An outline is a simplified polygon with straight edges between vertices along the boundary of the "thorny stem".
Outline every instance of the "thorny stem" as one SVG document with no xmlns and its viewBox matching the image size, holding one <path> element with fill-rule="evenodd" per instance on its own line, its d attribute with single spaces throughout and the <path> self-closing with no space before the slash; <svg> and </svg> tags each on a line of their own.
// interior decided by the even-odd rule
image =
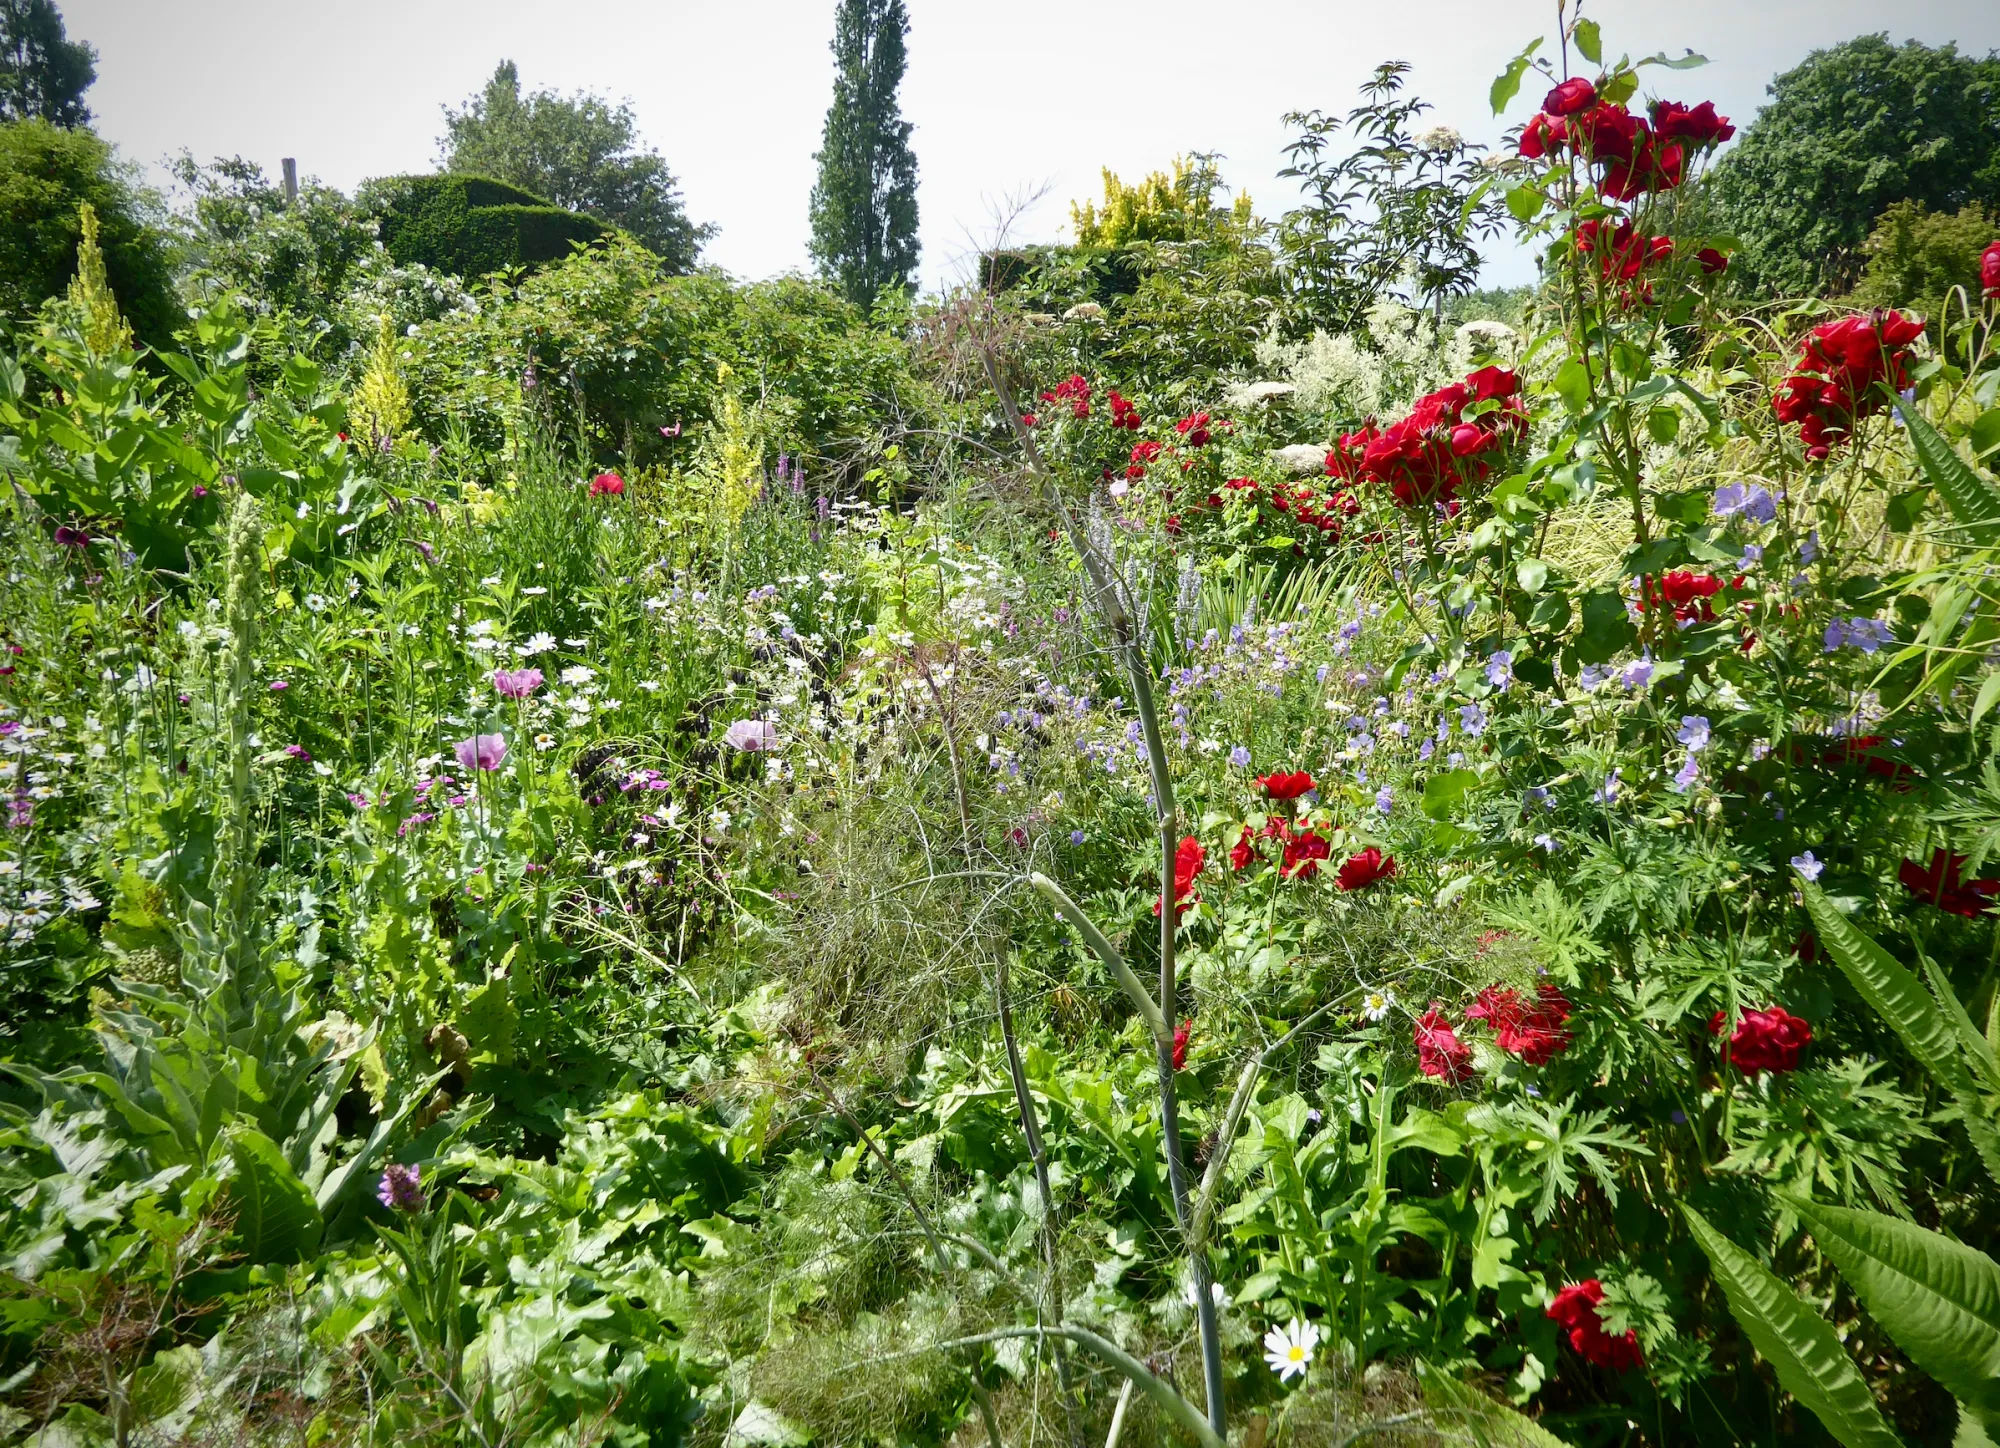
<svg viewBox="0 0 2000 1448">
<path fill-rule="evenodd" d="M 1000 407 L 1080 559 L 1128 677 L 1150 767 L 1161 850 L 1159 991 L 1155 1008 L 1166 1023 L 1175 1019 L 1177 988 L 1176 936 L 1178 911 L 1173 897 L 1179 822 L 1168 761 L 1151 687 L 1150 667 L 1131 616 L 1111 576 L 1108 560 L 1101 558 L 1061 494 L 1001 375 L 991 347 L 982 349 L 982 362 Z M 1226 1431 L 1220 1339 L 1207 1256 L 1193 1237 L 1169 1027 L 1165 1039 L 1155 1030 L 1162 1117 L 1162 1134 L 1176 1216 L 1189 1251 L 1202 1347 L 1209 1429 L 1219 1441 Z"/>
</svg>

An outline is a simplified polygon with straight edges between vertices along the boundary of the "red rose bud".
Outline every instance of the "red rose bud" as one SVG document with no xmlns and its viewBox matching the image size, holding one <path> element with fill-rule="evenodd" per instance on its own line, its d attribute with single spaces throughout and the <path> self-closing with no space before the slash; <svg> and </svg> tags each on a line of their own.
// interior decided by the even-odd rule
<svg viewBox="0 0 2000 1448">
<path fill-rule="evenodd" d="M 1580 77 L 1573 77 L 1558 84 L 1545 97 L 1542 108 L 1549 116 L 1567 117 L 1587 111 L 1597 100 L 1597 90 L 1590 80 Z"/>
</svg>

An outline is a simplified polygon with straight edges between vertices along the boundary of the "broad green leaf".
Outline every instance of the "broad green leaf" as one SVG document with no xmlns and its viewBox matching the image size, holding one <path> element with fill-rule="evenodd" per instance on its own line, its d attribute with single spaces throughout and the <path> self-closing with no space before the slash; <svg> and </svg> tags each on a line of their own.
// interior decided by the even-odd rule
<svg viewBox="0 0 2000 1448">
<path fill-rule="evenodd" d="M 2000 1426 L 2000 1305 L 2000 1264 L 1989 1256 L 1935 1232 L 1884 1214 L 1835 1207 L 1780 1194 L 1810 1230 L 1821 1251 L 1831 1258 L 1867 1310 L 1911 1360 L 1975 1412 L 1989 1429 Z"/>
<path fill-rule="evenodd" d="M 1915 975 L 1849 921 L 1814 883 L 1801 880 L 1799 886 L 1818 938 L 1869 1005 L 1889 1023 L 1928 1072 L 1953 1094 L 1968 1088 L 1969 1083 L 1956 1040 L 1947 1019 Z"/>
<path fill-rule="evenodd" d="M 1924 956 L 1923 963 L 1930 986 L 1958 1038 L 1965 1056 L 1979 1076 L 1983 1077 L 1988 1090 L 2000 1091 L 2000 1062 L 1989 1043 L 1974 1024 L 1944 974 L 1932 960 Z"/>
<path fill-rule="evenodd" d="M 224 1131 L 221 1143 L 231 1165 L 225 1184 L 225 1199 L 233 1216 L 235 1234 L 249 1264 L 288 1263 L 303 1260 L 317 1247 L 323 1223 L 320 1210 L 313 1196 L 289 1165 L 277 1144 L 254 1127 L 240 1121 Z"/>
<path fill-rule="evenodd" d="M 2000 490 L 1979 475 L 1913 405 L 1900 409 L 1919 465 L 1972 542 L 1983 547 L 2000 544 Z"/>
<path fill-rule="evenodd" d="M 1546 562 L 1538 558 L 1524 558 L 1516 564 L 1516 578 L 1523 591 L 1531 595 L 1540 593 L 1547 583 L 1549 572 L 1549 568 Z"/>
<path fill-rule="evenodd" d="M 1517 221 L 1524 223 L 1531 221 L 1543 207 L 1545 199 L 1540 189 L 1530 185 L 1519 185 L 1508 188 L 1504 198 L 1509 211 Z"/>
<path fill-rule="evenodd" d="M 1574 413 L 1581 413 L 1587 408 L 1589 397 L 1589 375 L 1583 364 L 1572 357 L 1561 364 L 1554 380 L 1554 386 L 1568 410 Z"/>
<path fill-rule="evenodd" d="M 1506 68 L 1492 83 L 1489 95 L 1494 116 L 1500 115 L 1518 92 L 1533 55 L 1543 41 L 1538 37 L 1511 60 Z"/>
<path fill-rule="evenodd" d="M 1600 28 L 1596 21 L 1584 18 L 1577 21 L 1573 29 L 1573 38 L 1580 53 L 1592 63 L 1602 65 L 1602 54 Z"/>
<path fill-rule="evenodd" d="M 2000 670 L 1995 670 L 1987 675 L 1982 682 L 1976 697 L 1969 721 L 1971 727 L 1976 728 L 1983 716 L 1992 709 L 1995 703 L 2000 701 Z"/>
<path fill-rule="evenodd" d="M 1448 819 L 1469 788 L 1477 783 L 1477 773 L 1466 769 L 1455 769 L 1431 776 L 1425 783 L 1422 801 L 1423 812 L 1432 819 L 1443 820 Z"/>
<path fill-rule="evenodd" d="M 1831 1323 L 1746 1252 L 1724 1236 L 1690 1206 L 1680 1207 L 1697 1241 L 1705 1252 L 1734 1314 L 1759 1353 L 1770 1363 L 1782 1386 L 1814 1414 L 1845 1448 L 1901 1448 L 1900 1441 L 1885 1421 L 1868 1386 L 1842 1346 Z"/>
<path fill-rule="evenodd" d="M 1959 1404 L 1959 1425 L 1952 1441 L 1952 1448 L 1996 1448 L 1994 1440 L 1980 1423 L 1978 1417 L 1963 1404 Z"/>
<path fill-rule="evenodd" d="M 1436 1425 L 1454 1430 L 1453 1438 L 1468 1438 L 1480 1448 L 1567 1448 L 1566 1442 L 1530 1419 L 1437 1368 L 1418 1360 L 1415 1366 L 1427 1406 Z"/>
</svg>

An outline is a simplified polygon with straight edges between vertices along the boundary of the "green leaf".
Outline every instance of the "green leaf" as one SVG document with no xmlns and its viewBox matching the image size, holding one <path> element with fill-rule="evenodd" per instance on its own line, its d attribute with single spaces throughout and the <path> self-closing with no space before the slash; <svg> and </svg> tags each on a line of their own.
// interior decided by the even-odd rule
<svg viewBox="0 0 2000 1448">
<path fill-rule="evenodd" d="M 1524 558 L 1517 563 L 1516 570 L 1517 581 L 1524 592 L 1531 595 L 1540 593 L 1546 585 L 1549 574 L 1549 568 L 1546 562 L 1538 558 Z"/>
<path fill-rule="evenodd" d="M 1594 64 L 1602 65 L 1602 56 L 1600 28 L 1596 21 L 1588 19 L 1579 19 L 1574 25 L 1572 35 L 1578 50 L 1585 58 Z"/>
<path fill-rule="evenodd" d="M 233 1216 L 235 1234 L 249 1264 L 298 1262 L 309 1256 L 318 1243 L 324 1222 L 314 1197 L 292 1169 L 277 1144 L 253 1126 L 239 1121 L 226 1129 L 220 1142 L 230 1164 L 223 1195 Z"/>
<path fill-rule="evenodd" d="M 1799 887 L 1819 940 L 1869 1005 L 1891 1026 L 1934 1079 L 1954 1094 L 1968 1089 L 1970 1083 L 1959 1053 L 1959 1045 L 1947 1019 L 1916 976 L 1847 919 L 1815 884 L 1800 879 Z"/>
<path fill-rule="evenodd" d="M 1705 1252 L 1733 1312 L 1758 1352 L 1770 1363 L 1782 1386 L 1814 1414 L 1845 1448 L 1900 1448 L 1900 1441 L 1885 1422 L 1868 1386 L 1844 1350 L 1830 1322 L 1746 1252 L 1724 1236 L 1690 1206 L 1680 1207 L 1697 1241 Z"/>
<path fill-rule="evenodd" d="M 1516 220 L 1522 223 L 1530 222 L 1543 207 L 1545 199 L 1541 191 L 1532 185 L 1516 185 L 1508 189 L 1505 196 L 1506 205 Z"/>
<path fill-rule="evenodd" d="M 1700 67 L 1709 63 L 1708 58 L 1689 49 L 1680 58 L 1670 58 L 1662 51 L 1639 61 L 1638 66 L 1657 65 L 1676 70 L 1686 70 Z"/>
<path fill-rule="evenodd" d="M 1423 812 L 1432 819 L 1447 820 L 1469 788 L 1477 782 L 1477 773 L 1467 769 L 1455 769 L 1431 776 L 1425 783 L 1422 802 Z"/>
<path fill-rule="evenodd" d="M 1436 1425 L 1454 1430 L 1482 1448 L 1567 1448 L 1567 1443 L 1525 1416 L 1492 1399 L 1479 1390 L 1418 1359 L 1415 1366 L 1427 1406 Z"/>
<path fill-rule="evenodd" d="M 1887 1215 L 1836 1207 L 1779 1194 L 1812 1232 L 1818 1247 L 1836 1264 L 1870 1314 L 1917 1366 L 1973 1410 L 1989 1429 L 2000 1425 L 2000 1300 L 2000 1262 L 1940 1234 Z"/>
<path fill-rule="evenodd" d="M 1531 58 L 1543 41 L 1538 37 L 1511 60 L 1506 68 L 1492 83 L 1489 95 L 1494 116 L 1500 115 L 1518 92 L 1523 78 L 1529 66 Z"/>
<path fill-rule="evenodd" d="M 1979 475 L 1913 405 L 1900 409 L 1919 465 L 1972 542 L 1985 548 L 2000 543 L 2000 490 Z"/>
<path fill-rule="evenodd" d="M 2000 407 L 1987 409 L 1975 419 L 1969 431 L 1969 440 L 1976 458 L 1984 459 L 1987 454 L 2000 448 Z"/>
<path fill-rule="evenodd" d="M 1589 375 L 1582 363 L 1575 358 L 1567 359 L 1559 368 L 1553 384 L 1568 410 L 1574 413 L 1581 413 L 1587 408 L 1589 397 Z"/>
</svg>

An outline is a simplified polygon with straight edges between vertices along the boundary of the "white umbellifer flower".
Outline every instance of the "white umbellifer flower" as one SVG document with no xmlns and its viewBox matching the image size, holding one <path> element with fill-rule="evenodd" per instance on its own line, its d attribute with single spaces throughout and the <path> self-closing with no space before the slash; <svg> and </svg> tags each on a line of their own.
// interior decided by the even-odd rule
<svg viewBox="0 0 2000 1448">
<path fill-rule="evenodd" d="M 1437 125 L 1421 133 L 1415 138 L 1418 146 L 1429 151 L 1452 151 L 1462 144 L 1462 136 L 1456 129 L 1447 125 Z"/>
<path fill-rule="evenodd" d="M 1263 1338 L 1267 1362 L 1283 1382 L 1303 1375 L 1310 1363 L 1321 1336 L 1315 1324 L 1294 1318 L 1284 1329 L 1272 1328 Z"/>
<path fill-rule="evenodd" d="M 1395 1003 L 1393 994 L 1385 990 L 1371 990 L 1364 994 L 1360 1014 L 1363 1019 L 1372 1022 L 1378 1022 L 1385 1018 L 1393 1008 Z"/>
</svg>

